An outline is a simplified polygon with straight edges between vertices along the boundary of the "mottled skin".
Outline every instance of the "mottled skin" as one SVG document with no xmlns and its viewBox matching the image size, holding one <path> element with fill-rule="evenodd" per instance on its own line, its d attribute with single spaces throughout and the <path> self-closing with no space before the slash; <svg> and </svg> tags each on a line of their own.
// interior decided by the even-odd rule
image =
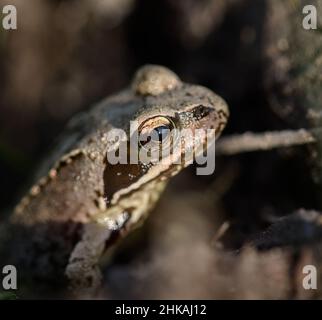
<svg viewBox="0 0 322 320">
<path fill-rule="evenodd" d="M 140 163 L 136 165 L 112 165 L 106 162 L 106 152 L 112 148 L 117 148 L 117 144 L 106 137 L 112 128 L 124 129 L 129 135 L 129 122 L 135 119 L 139 125 L 148 119 L 161 116 L 172 118 L 178 128 L 216 128 L 216 138 L 225 126 L 228 116 L 228 108 L 222 99 L 204 87 L 182 83 L 176 75 L 166 68 L 151 65 L 141 68 L 135 76 L 130 87 L 119 93 L 102 101 L 87 112 L 76 116 L 71 120 L 52 154 L 41 167 L 37 175 L 36 182 L 17 206 L 7 228 L 9 243 L 5 257 L 8 263 L 16 264 L 27 279 L 37 279 L 39 284 L 52 282 L 58 285 L 64 284 L 67 278 L 73 288 L 96 288 L 100 283 L 99 259 L 108 246 L 108 241 L 114 233 L 124 234 L 141 223 L 157 201 L 168 179 L 190 163 L 179 165 L 154 164 L 147 167 Z M 114 221 L 118 227 L 113 231 L 107 226 Z M 199 108 L 206 108 L 207 113 L 200 117 Z"/>
</svg>

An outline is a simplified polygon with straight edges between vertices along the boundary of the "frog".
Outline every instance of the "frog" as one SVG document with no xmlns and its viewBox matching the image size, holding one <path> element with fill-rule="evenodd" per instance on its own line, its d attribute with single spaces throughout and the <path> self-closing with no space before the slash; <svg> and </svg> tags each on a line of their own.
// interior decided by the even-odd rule
<svg viewBox="0 0 322 320">
<path fill-rule="evenodd" d="M 190 164 L 193 160 L 189 157 L 178 163 L 173 161 L 146 163 L 122 163 L 110 164 L 106 153 L 120 149 L 121 139 L 112 139 L 109 134 L 115 129 L 120 130 L 129 138 L 131 134 L 130 123 L 135 122 L 137 132 L 142 130 L 160 133 L 165 129 L 214 129 L 212 140 L 218 139 L 226 124 L 229 116 L 229 110 L 225 100 L 208 88 L 198 85 L 185 83 L 172 71 L 164 66 L 154 65 L 146 65 L 138 69 L 128 87 L 96 104 L 88 110 L 75 115 L 68 123 L 55 146 L 41 164 L 35 175 L 35 181 L 17 205 L 9 219 L 7 230 L 8 245 L 7 258 L 8 263 L 16 265 L 28 279 L 37 279 L 37 284 L 49 283 L 53 286 L 66 286 L 74 292 L 85 292 L 92 295 L 99 288 L 102 280 L 100 262 L 103 256 L 117 239 L 125 236 L 143 223 L 159 199 L 169 180 Z M 205 145 L 205 138 L 198 140 L 199 147 Z M 142 149 L 145 145 L 138 141 L 138 147 Z"/>
</svg>

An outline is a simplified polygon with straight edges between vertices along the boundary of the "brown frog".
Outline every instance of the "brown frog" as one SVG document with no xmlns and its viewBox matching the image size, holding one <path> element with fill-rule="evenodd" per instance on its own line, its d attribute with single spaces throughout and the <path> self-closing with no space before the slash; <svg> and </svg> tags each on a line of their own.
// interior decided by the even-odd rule
<svg viewBox="0 0 322 320">
<path fill-rule="evenodd" d="M 215 134 L 210 139 L 218 137 L 225 126 L 228 118 L 228 107 L 222 99 L 207 88 L 181 82 L 177 75 L 168 69 L 160 66 L 148 65 L 139 69 L 134 78 L 130 87 L 106 99 L 86 112 L 76 116 L 71 120 L 52 154 L 42 165 L 30 190 L 17 206 L 5 230 L 7 241 L 5 258 L 8 263 L 15 264 L 27 280 L 36 279 L 38 284 L 51 283 L 52 288 L 68 282 L 75 290 L 97 288 L 101 278 L 98 265 L 101 257 L 109 246 L 112 236 L 116 234 L 124 235 L 142 222 L 159 198 L 168 180 L 193 161 L 190 157 L 180 164 L 169 161 L 160 163 L 110 164 L 106 156 L 109 151 L 118 149 L 121 142 L 111 138 L 109 134 L 113 129 L 122 129 L 129 139 L 131 121 L 137 122 L 137 131 L 155 131 L 159 133 L 166 129 L 215 129 Z M 199 139 L 197 149 L 205 143 L 204 139 Z M 139 144 L 139 149 L 144 146 Z"/>
</svg>

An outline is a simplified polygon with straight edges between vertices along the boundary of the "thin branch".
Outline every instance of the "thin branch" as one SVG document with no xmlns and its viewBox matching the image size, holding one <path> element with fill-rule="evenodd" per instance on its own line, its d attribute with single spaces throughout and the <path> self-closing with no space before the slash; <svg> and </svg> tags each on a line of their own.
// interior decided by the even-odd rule
<svg viewBox="0 0 322 320">
<path fill-rule="evenodd" d="M 222 244 L 220 243 L 220 239 L 224 236 L 230 227 L 230 223 L 228 221 L 224 221 L 226 222 L 222 223 L 215 235 L 213 237 L 211 241 L 211 245 L 217 246 L 217 248 L 222 248 Z"/>
<path fill-rule="evenodd" d="M 313 143 L 318 140 L 314 137 L 318 134 L 321 134 L 322 128 L 309 130 L 305 129 L 279 131 L 273 132 L 255 133 L 247 132 L 243 134 L 239 134 L 223 137 L 218 142 L 216 146 L 216 155 L 230 155 L 247 152 L 262 150 L 268 150 L 276 148 L 286 147 Z"/>
</svg>

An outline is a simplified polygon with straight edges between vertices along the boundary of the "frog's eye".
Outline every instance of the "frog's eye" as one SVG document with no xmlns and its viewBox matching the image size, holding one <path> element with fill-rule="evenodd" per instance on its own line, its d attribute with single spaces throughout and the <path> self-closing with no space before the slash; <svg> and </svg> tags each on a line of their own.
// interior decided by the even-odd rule
<svg viewBox="0 0 322 320">
<path fill-rule="evenodd" d="M 170 133 L 170 129 L 169 126 L 165 125 L 161 125 L 161 126 L 154 128 L 152 133 L 151 140 L 156 142 L 160 142 L 160 143 L 167 138 Z"/>
<path fill-rule="evenodd" d="M 145 146 L 147 143 L 158 144 L 163 143 L 169 140 L 171 131 L 175 128 L 174 122 L 170 118 L 161 116 L 157 116 L 149 119 L 142 123 L 139 129 L 139 139 L 141 146 Z"/>
</svg>

